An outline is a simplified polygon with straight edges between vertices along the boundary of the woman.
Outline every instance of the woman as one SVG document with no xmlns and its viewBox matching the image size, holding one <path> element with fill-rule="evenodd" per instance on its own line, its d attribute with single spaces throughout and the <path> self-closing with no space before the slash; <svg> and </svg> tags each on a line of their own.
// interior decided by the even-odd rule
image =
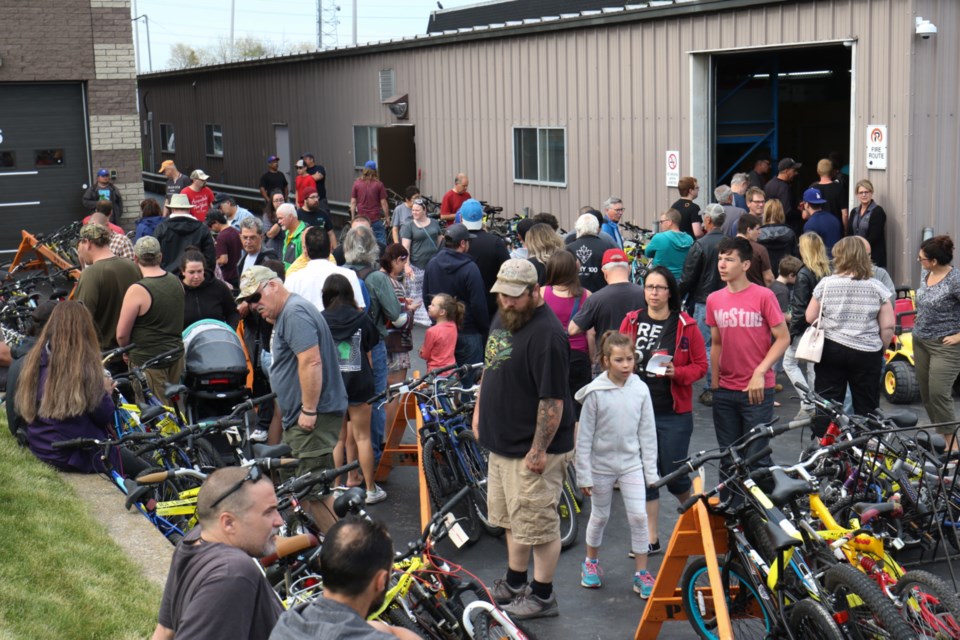
<svg viewBox="0 0 960 640">
<path fill-rule="evenodd" d="M 368 219 L 378 243 L 386 245 L 386 235 L 384 220 L 388 214 L 387 196 L 385 187 L 378 177 L 376 162 L 372 161 L 366 162 L 360 177 L 353 183 L 349 207 L 351 219 L 358 216 Z"/>
<path fill-rule="evenodd" d="M 147 198 L 140 202 L 141 218 L 136 221 L 136 229 L 134 241 L 145 235 L 153 235 L 156 228 L 163 219 L 160 203 L 152 198 Z"/>
<path fill-rule="evenodd" d="M 834 274 L 823 278 L 814 289 L 812 298 L 806 309 L 806 322 L 811 323 L 821 317 L 821 327 L 825 337 L 821 361 L 814 366 L 816 372 L 815 389 L 822 397 L 842 403 L 849 384 L 856 415 L 867 415 L 879 407 L 879 380 L 883 362 L 883 353 L 894 332 L 894 313 L 889 298 L 890 292 L 878 281 L 872 277 L 873 268 L 864 243 L 859 238 L 847 236 L 833 246 Z M 827 427 L 826 416 L 821 416 L 815 421 L 814 432 L 817 437 L 823 436 Z"/>
<path fill-rule="evenodd" d="M 546 286 L 542 289 L 544 302 L 551 308 L 563 327 L 567 327 L 571 319 L 583 305 L 592 292 L 583 289 L 580 283 L 577 259 L 568 251 L 559 251 L 550 258 L 546 267 Z M 570 352 L 569 383 L 572 397 L 583 387 L 589 384 L 593 378 L 591 364 L 595 350 L 595 329 L 569 337 Z M 578 420 L 582 404 L 578 402 L 574 405 Z"/>
<path fill-rule="evenodd" d="M 779 275 L 778 265 L 781 259 L 787 255 L 799 256 L 798 243 L 796 234 L 791 227 L 785 224 L 785 216 L 781 202 L 777 198 L 766 201 L 763 211 L 763 224 L 760 228 L 760 234 L 758 242 L 768 250 L 771 267 L 775 278 Z"/>
<path fill-rule="evenodd" d="M 805 317 L 805 311 L 811 300 L 813 291 L 820 280 L 831 274 L 831 267 L 823 241 L 818 234 L 810 232 L 802 235 L 799 241 L 799 253 L 804 266 L 798 272 L 791 296 L 790 307 L 792 311 L 789 329 L 791 339 L 791 343 L 784 355 L 783 368 L 798 394 L 803 394 L 796 384 L 801 383 L 812 389 L 815 384 L 815 372 L 812 363 L 800 363 L 795 356 L 798 341 L 809 325 Z M 801 408 L 795 419 L 800 419 L 812 417 L 814 409 L 813 405 L 801 403 Z"/>
<path fill-rule="evenodd" d="M 284 233 L 282 228 L 278 221 L 276 214 L 276 210 L 280 205 L 284 204 L 286 200 L 282 191 L 277 190 L 270 194 L 271 201 L 270 206 L 265 208 L 262 216 L 263 228 L 266 229 L 264 241 L 264 247 L 279 256 L 283 254 L 283 247 Z"/>
<path fill-rule="evenodd" d="M 412 218 L 401 227 L 400 236 L 402 245 L 409 253 L 408 289 L 412 299 L 418 306 L 415 316 L 415 321 L 422 326 L 431 326 L 431 322 L 422 303 L 423 274 L 428 262 L 438 251 L 441 229 L 437 221 L 427 217 L 425 200 L 417 199 L 413 201 Z"/>
<path fill-rule="evenodd" d="M 344 416 L 339 440 L 333 452 L 335 465 L 339 466 L 358 458 L 366 489 L 366 504 L 382 502 L 386 497 L 386 492 L 374 483 L 374 459 L 371 441 L 371 405 L 365 401 L 375 395 L 374 379 L 370 352 L 380 340 L 379 334 L 371 319 L 357 304 L 351 283 L 342 275 L 334 273 L 325 280 L 322 291 L 323 309 L 322 314 L 328 325 L 339 355 L 339 366 L 348 397 L 348 408 Z M 355 480 L 351 484 L 359 486 L 359 482 Z"/>
<path fill-rule="evenodd" d="M 563 240 L 548 224 L 538 223 L 529 229 L 525 237 L 525 245 L 528 251 L 528 260 L 535 266 L 538 276 L 538 285 L 543 286 L 546 280 L 546 264 L 552 256 L 564 248 Z"/>
<path fill-rule="evenodd" d="M 922 401 L 931 423 L 952 423 L 956 421 L 952 391 L 953 385 L 960 373 L 960 272 L 951 266 L 955 244 L 949 236 L 940 234 L 921 243 L 918 257 L 921 267 L 921 284 L 916 293 L 917 314 L 913 331 L 914 357 Z M 937 428 L 952 440 L 955 424 Z M 951 449 L 956 448 L 956 442 L 951 442 Z"/>
<path fill-rule="evenodd" d="M 886 215 L 884 210 L 873 199 L 874 187 L 869 180 L 864 179 L 856 183 L 856 194 L 858 202 L 852 206 L 848 216 L 847 227 L 847 235 L 856 235 L 866 238 L 871 248 L 871 256 L 873 263 L 880 267 L 886 268 L 886 254 L 885 227 Z"/>
<path fill-rule="evenodd" d="M 240 318 L 236 303 L 229 287 L 225 282 L 206 275 L 206 263 L 203 254 L 193 247 L 188 247 L 181 258 L 180 265 L 182 279 L 184 286 L 184 329 L 201 319 L 212 319 L 221 321 L 236 329 Z"/>
<path fill-rule="evenodd" d="M 620 333 L 629 336 L 635 345 L 636 361 L 636 372 L 650 389 L 656 423 L 658 446 L 658 466 L 661 477 L 676 470 L 678 461 L 686 459 L 693 428 L 692 384 L 704 377 L 707 371 L 707 358 L 704 340 L 694 319 L 681 310 L 681 299 L 677 283 L 672 273 L 662 264 L 651 269 L 644 282 L 645 308 L 628 313 L 620 327 Z M 659 510 L 658 489 L 647 488 L 647 511 L 650 530 L 650 553 L 658 553 L 660 549 L 657 521 Z M 681 503 L 690 496 L 691 482 L 690 477 L 685 475 L 666 485 L 668 489 Z M 662 368 L 649 370 L 651 358 L 655 355 L 671 357 Z"/>
<path fill-rule="evenodd" d="M 107 428 L 112 420 L 115 407 L 111 394 L 115 383 L 105 375 L 100 363 L 99 340 L 90 312 L 79 302 L 65 301 L 56 305 L 35 344 L 26 357 L 17 385 L 16 406 L 26 423 L 28 446 L 37 458 L 61 470 L 87 473 L 106 472 L 98 450 L 54 449 L 52 443 L 79 437 L 109 439 Z"/>
</svg>

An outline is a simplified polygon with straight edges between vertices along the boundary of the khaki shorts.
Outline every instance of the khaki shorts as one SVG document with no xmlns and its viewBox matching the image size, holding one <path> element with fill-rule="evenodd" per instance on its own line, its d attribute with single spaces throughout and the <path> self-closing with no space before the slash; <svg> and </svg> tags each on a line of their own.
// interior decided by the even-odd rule
<svg viewBox="0 0 960 640">
<path fill-rule="evenodd" d="M 560 522 L 557 510 L 566 464 L 571 459 L 572 453 L 558 454 L 548 454 L 544 474 L 537 474 L 527 470 L 524 458 L 508 458 L 491 452 L 489 456 L 488 473 L 488 516 L 493 524 L 510 530 L 513 539 L 522 544 L 537 545 L 548 543 L 558 539 L 560 535 Z"/>
<path fill-rule="evenodd" d="M 296 470 L 296 475 L 302 475 L 312 471 L 321 471 L 334 468 L 333 461 L 333 450 L 338 440 L 343 420 L 342 416 L 331 414 L 318 414 L 315 427 L 312 431 L 305 431 L 298 426 L 294 425 L 285 430 L 282 441 L 291 447 L 294 457 L 300 460 Z M 319 498 L 322 494 L 322 486 L 316 485 L 309 498 Z"/>
</svg>

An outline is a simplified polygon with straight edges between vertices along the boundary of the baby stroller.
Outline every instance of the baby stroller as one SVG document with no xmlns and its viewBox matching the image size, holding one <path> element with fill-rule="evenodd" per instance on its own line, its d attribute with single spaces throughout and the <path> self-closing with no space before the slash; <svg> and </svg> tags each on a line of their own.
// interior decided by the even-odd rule
<svg viewBox="0 0 960 640">
<path fill-rule="evenodd" d="M 230 326 L 217 320 L 208 319 L 195 322 L 182 332 L 185 352 L 184 382 L 189 391 L 186 403 L 186 413 L 189 424 L 206 418 L 228 415 L 232 407 L 248 398 L 250 394 L 246 386 L 248 371 L 247 361 L 240 338 Z"/>
</svg>

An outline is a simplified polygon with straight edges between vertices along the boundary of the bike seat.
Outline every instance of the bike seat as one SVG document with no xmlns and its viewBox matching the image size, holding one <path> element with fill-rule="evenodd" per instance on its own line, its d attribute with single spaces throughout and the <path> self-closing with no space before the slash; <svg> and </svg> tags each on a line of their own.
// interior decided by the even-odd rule
<svg viewBox="0 0 960 640">
<path fill-rule="evenodd" d="M 768 496 L 775 505 L 781 506 L 802 495 L 811 493 L 813 489 L 807 481 L 802 479 L 796 479 L 789 476 L 781 469 L 775 469 L 771 471 L 774 484 L 773 490 L 768 493 Z"/>
<path fill-rule="evenodd" d="M 186 385 L 167 383 L 164 388 L 164 393 L 165 397 L 170 398 L 187 395 L 189 393 L 189 389 Z"/>
<path fill-rule="evenodd" d="M 278 458 L 287 457 L 292 455 L 292 450 L 289 445 L 285 444 L 270 445 L 262 444 L 254 444 L 252 448 L 253 454 L 255 458 Z"/>
<path fill-rule="evenodd" d="M 358 513 L 365 505 L 366 490 L 362 487 L 353 487 L 337 497 L 334 503 L 334 511 L 339 518 L 344 518 L 350 513 Z"/>
<path fill-rule="evenodd" d="M 865 502 L 855 503 L 852 508 L 860 517 L 861 524 L 865 526 L 867 524 L 875 518 L 886 515 L 892 515 L 897 516 L 902 514 L 902 508 L 899 503 L 887 501 L 889 502 L 875 503 Z"/>
<path fill-rule="evenodd" d="M 909 428 L 917 425 L 919 418 L 917 413 L 908 409 L 892 411 L 885 411 L 883 414 L 885 418 L 893 422 L 897 425 L 898 428 Z"/>
<path fill-rule="evenodd" d="M 775 551 L 782 551 L 792 547 L 802 546 L 802 540 L 792 536 L 785 531 L 775 522 L 769 521 L 765 524 L 766 531 Z"/>
<path fill-rule="evenodd" d="M 946 442 L 944 438 L 941 434 L 925 431 L 921 431 L 915 436 L 914 440 L 919 446 L 932 453 L 939 455 L 943 454 L 946 450 Z"/>
<path fill-rule="evenodd" d="M 144 424 L 150 423 L 156 420 L 165 414 L 167 410 L 162 406 L 154 405 L 152 406 L 141 406 L 140 421 Z"/>
</svg>

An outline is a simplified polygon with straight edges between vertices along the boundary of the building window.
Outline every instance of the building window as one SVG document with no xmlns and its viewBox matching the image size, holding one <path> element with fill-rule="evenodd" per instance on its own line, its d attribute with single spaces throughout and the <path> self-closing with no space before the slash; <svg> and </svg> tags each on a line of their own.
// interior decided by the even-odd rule
<svg viewBox="0 0 960 640">
<path fill-rule="evenodd" d="M 222 126 L 217 124 L 206 124 L 205 127 L 205 147 L 207 156 L 223 157 L 223 141 Z"/>
<path fill-rule="evenodd" d="M 379 70 L 379 90 L 381 103 L 387 102 L 392 97 L 396 95 L 395 71 L 391 69 Z"/>
<path fill-rule="evenodd" d="M 63 166 L 64 162 L 64 150 L 61 148 L 57 148 L 53 149 L 43 149 L 35 151 L 35 165 L 37 168 L 46 167 Z"/>
<path fill-rule="evenodd" d="M 16 166 L 16 159 L 15 152 L 11 151 L 0 151 L 0 168 L 12 168 Z"/>
<path fill-rule="evenodd" d="M 359 169 L 364 167 L 365 163 L 370 160 L 377 161 L 377 126 L 354 126 L 354 149 L 355 167 Z"/>
<path fill-rule="evenodd" d="M 166 123 L 160 123 L 160 144 L 161 152 L 170 153 L 175 152 L 175 136 L 174 125 Z"/>
<path fill-rule="evenodd" d="M 566 130 L 561 128 L 537 128 L 515 127 L 514 132 L 514 181 L 520 183 L 536 184 L 556 186 L 566 186 L 566 161 L 565 144 Z"/>
</svg>

